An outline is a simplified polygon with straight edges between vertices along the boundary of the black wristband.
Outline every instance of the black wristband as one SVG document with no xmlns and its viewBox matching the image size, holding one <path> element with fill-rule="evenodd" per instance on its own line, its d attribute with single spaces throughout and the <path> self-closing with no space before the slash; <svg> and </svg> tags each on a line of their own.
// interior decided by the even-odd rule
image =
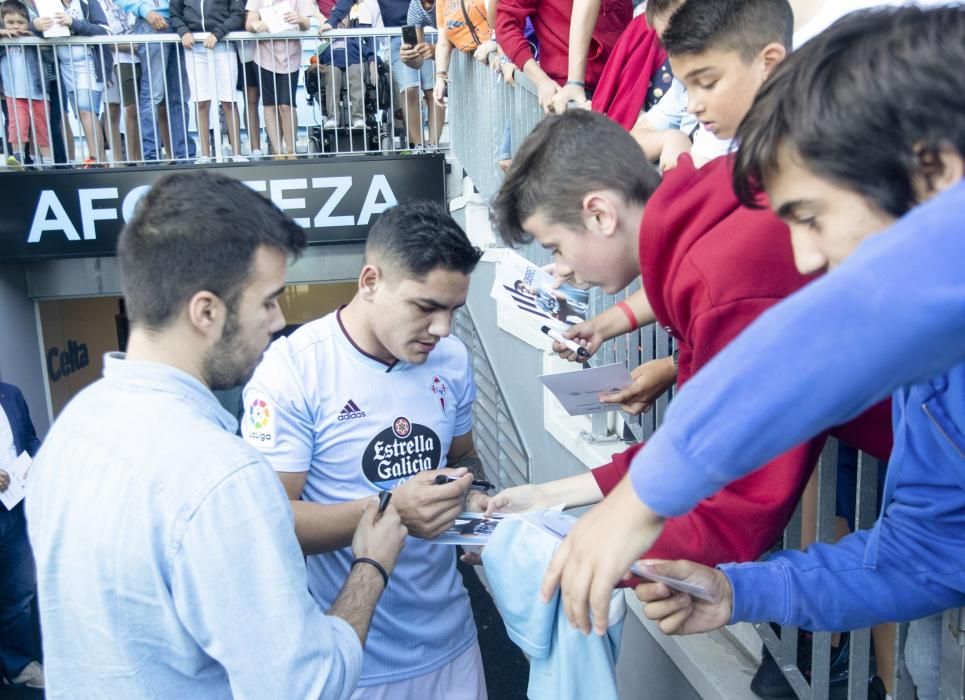
<svg viewBox="0 0 965 700">
<path fill-rule="evenodd" d="M 373 559 L 365 557 L 358 557 L 353 560 L 351 567 L 352 568 L 359 563 L 365 563 L 370 565 L 377 569 L 381 576 L 384 582 L 384 588 L 388 586 L 389 576 L 384 567 L 377 561 Z"/>
</svg>

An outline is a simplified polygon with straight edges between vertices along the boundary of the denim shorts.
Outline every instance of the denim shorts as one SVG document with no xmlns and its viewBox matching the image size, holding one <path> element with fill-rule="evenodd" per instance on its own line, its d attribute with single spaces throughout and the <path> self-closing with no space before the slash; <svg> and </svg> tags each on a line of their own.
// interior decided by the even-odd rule
<svg viewBox="0 0 965 700">
<path fill-rule="evenodd" d="M 404 64 L 400 57 L 401 37 L 391 37 L 391 54 L 393 79 L 401 90 L 420 87 L 424 90 L 432 90 L 435 84 L 434 67 L 434 60 L 426 60 L 420 69 L 414 69 Z"/>
</svg>

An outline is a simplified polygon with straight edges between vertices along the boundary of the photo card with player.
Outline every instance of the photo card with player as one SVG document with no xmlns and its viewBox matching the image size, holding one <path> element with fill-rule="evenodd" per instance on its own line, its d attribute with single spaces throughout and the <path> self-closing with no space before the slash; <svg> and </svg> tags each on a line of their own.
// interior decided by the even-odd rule
<svg viewBox="0 0 965 700">
<path fill-rule="evenodd" d="M 552 274 L 512 251 L 504 251 L 502 259 L 496 266 L 496 273 L 491 295 L 496 300 L 510 305 L 521 314 L 526 316 L 538 328 L 544 325 L 559 331 L 586 320 L 589 306 L 589 293 L 566 282 L 560 283 Z"/>
<path fill-rule="evenodd" d="M 488 516 L 478 512 L 463 512 L 456 517 L 452 526 L 435 539 L 426 541 L 433 544 L 462 545 L 468 545 L 481 546 L 486 544 L 495 529 L 506 515 L 498 512 Z"/>
</svg>

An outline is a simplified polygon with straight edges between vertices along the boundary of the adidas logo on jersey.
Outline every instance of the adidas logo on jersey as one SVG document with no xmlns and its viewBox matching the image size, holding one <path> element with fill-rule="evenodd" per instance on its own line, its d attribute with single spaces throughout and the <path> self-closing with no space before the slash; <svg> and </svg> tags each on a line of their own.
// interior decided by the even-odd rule
<svg viewBox="0 0 965 700">
<path fill-rule="evenodd" d="M 365 417 L 366 413 L 360 409 L 354 401 L 350 399 L 343 408 L 338 416 L 338 420 L 341 421 Z"/>
</svg>

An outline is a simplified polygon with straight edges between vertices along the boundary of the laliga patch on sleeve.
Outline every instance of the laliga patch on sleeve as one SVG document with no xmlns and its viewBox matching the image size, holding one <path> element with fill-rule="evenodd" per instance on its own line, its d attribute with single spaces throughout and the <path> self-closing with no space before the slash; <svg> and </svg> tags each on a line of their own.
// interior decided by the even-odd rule
<svg viewBox="0 0 965 700">
<path fill-rule="evenodd" d="M 277 415 L 275 407 L 270 398 L 257 391 L 246 392 L 245 399 L 245 412 L 243 418 L 243 437 L 250 444 L 259 449 L 265 450 L 273 448 L 275 444 L 277 425 Z"/>
</svg>

